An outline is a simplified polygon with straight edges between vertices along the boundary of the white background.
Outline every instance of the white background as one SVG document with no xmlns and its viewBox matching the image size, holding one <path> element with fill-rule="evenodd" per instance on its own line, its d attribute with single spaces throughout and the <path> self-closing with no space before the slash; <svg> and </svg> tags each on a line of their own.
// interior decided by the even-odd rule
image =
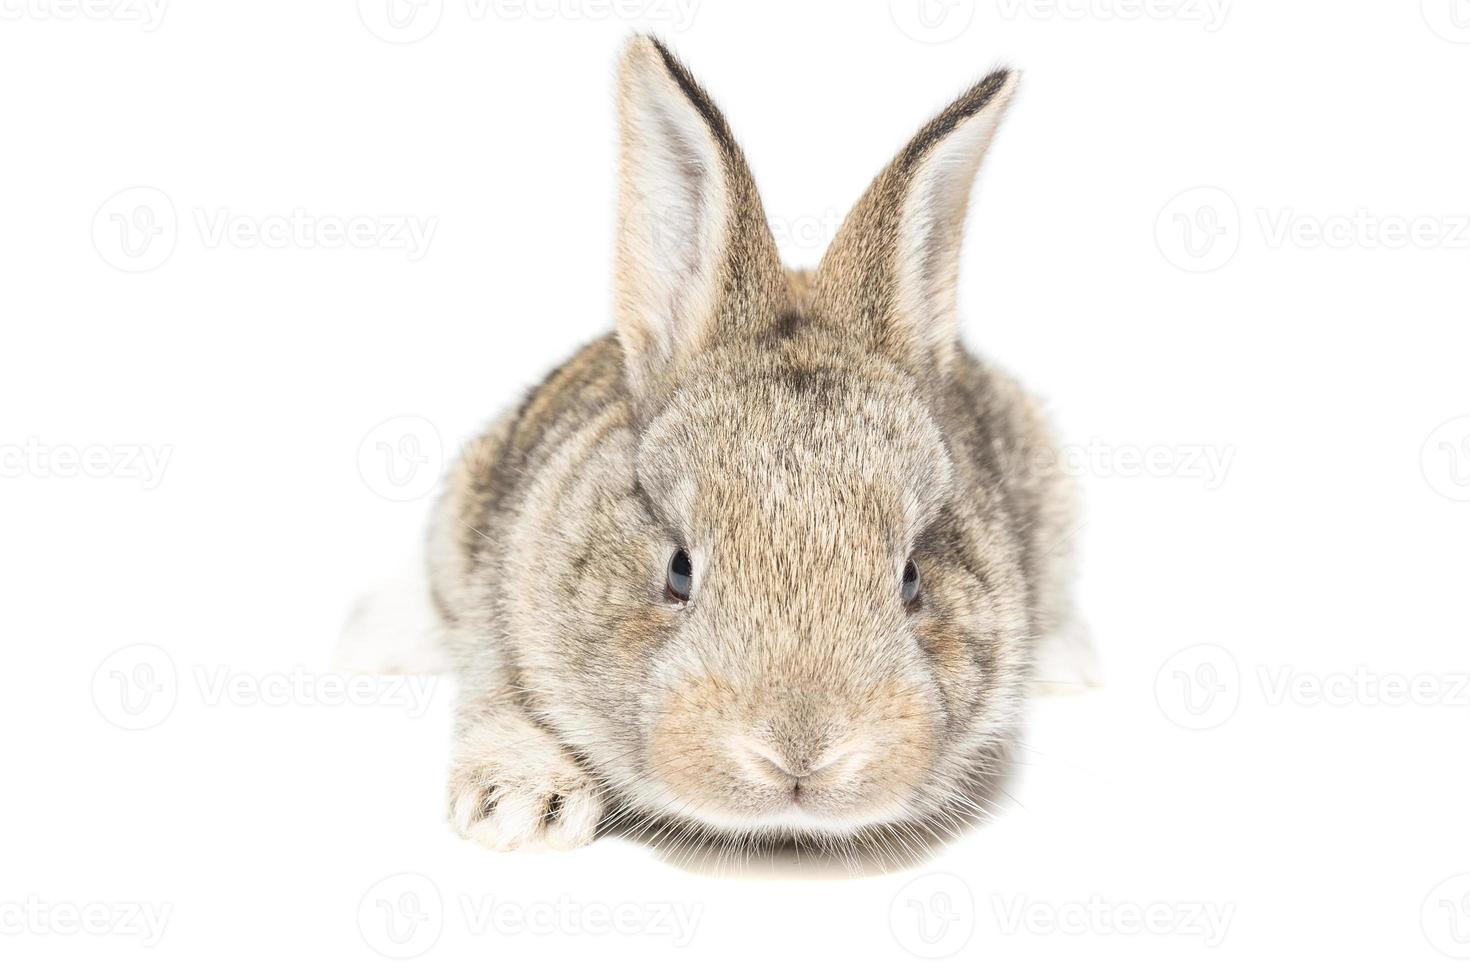
<svg viewBox="0 0 1470 980">
<path fill-rule="evenodd" d="M 0 968 L 8 975 L 184 976 L 318 971 L 367 976 L 558 976 L 593 970 L 761 975 L 814 963 L 831 975 L 936 968 L 966 977 L 1090 974 L 1237 976 L 1247 969 L 1462 977 L 1470 947 L 1470 730 L 1464 558 L 1470 541 L 1469 228 L 1470 6 L 1463 1 L 950 0 L 805 3 L 629 0 L 614 13 L 590 0 L 432 1 L 396 30 L 381 3 L 200 3 L 67 5 L 67 0 L 0 2 L 0 235 L 4 376 L 0 386 L 0 577 L 6 674 L 0 693 L 4 799 L 0 857 Z M 1087 487 L 1082 595 L 1108 679 L 1102 692 L 1037 702 L 1023 766 L 996 818 L 927 862 L 857 879 L 791 868 L 722 876 L 686 870 L 635 843 L 607 839 L 574 854 L 498 855 L 456 839 L 443 820 L 449 688 L 370 686 L 338 705 L 322 678 L 354 597 L 410 562 L 444 456 L 568 352 L 609 325 L 614 155 L 610 84 L 618 45 L 635 26 L 659 30 L 714 93 L 747 150 L 789 260 L 809 265 L 871 176 L 933 110 L 1000 61 L 1024 68 L 1027 79 L 981 176 L 963 269 L 967 340 L 1046 397 Z M 393 230 L 406 217 L 430 232 L 415 246 Z M 354 242 L 331 247 L 333 228 L 357 217 Z"/>
</svg>

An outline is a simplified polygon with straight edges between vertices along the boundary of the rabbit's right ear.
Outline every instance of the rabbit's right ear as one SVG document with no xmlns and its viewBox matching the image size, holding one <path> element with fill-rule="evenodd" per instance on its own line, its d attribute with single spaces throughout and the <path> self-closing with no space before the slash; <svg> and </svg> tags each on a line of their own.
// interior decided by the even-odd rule
<svg viewBox="0 0 1470 980">
<path fill-rule="evenodd" d="M 973 181 L 1018 81 L 1018 73 L 1003 69 L 991 73 L 955 100 L 921 130 L 875 180 L 842 225 L 816 271 L 813 306 L 821 317 L 864 338 L 871 346 L 917 365 L 946 369 L 958 345 L 957 288 L 961 234 Z"/>
<path fill-rule="evenodd" d="M 629 42 L 621 59 L 619 78 L 621 155 L 617 251 L 616 324 L 633 393 L 641 399 L 657 391 L 689 356 L 729 332 L 764 328 L 781 313 L 786 287 L 777 251 L 750 173 L 722 115 L 682 64 L 657 40 L 640 35 Z"/>
</svg>

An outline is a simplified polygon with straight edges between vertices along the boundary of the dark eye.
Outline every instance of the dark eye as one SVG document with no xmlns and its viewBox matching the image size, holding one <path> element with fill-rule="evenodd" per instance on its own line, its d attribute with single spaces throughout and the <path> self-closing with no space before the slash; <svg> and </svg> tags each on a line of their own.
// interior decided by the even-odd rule
<svg viewBox="0 0 1470 980">
<path fill-rule="evenodd" d="M 920 590 L 920 580 L 917 565 L 910 559 L 905 565 L 902 578 L 901 592 L 902 600 L 906 606 L 913 607 L 918 601 Z"/>
<path fill-rule="evenodd" d="M 692 576 L 693 572 L 691 560 L 687 552 L 681 548 L 674 553 L 668 565 L 666 590 L 669 597 L 681 601 L 685 601 L 689 599 L 692 587 Z"/>
</svg>

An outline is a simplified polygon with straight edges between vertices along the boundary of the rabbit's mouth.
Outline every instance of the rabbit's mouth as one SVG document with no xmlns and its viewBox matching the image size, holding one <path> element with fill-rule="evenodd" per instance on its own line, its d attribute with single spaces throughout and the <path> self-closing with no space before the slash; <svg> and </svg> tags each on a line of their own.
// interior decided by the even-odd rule
<svg viewBox="0 0 1470 980">
<path fill-rule="evenodd" d="M 681 677 L 658 702 L 645 747 L 645 773 L 658 789 L 665 814 L 686 816 L 713 827 L 734 832 L 841 834 L 902 818 L 915 790 L 925 781 L 940 752 L 942 721 L 927 685 L 898 676 L 865 683 L 861 692 L 825 691 L 793 669 L 776 686 L 764 675 L 746 689 L 737 689 L 728 678 L 701 673 Z"/>
<path fill-rule="evenodd" d="M 902 819 L 906 814 L 900 801 L 909 797 L 926 767 L 916 753 L 907 759 L 908 765 L 892 766 L 893 757 L 866 742 L 839 742 L 821 752 L 802 754 L 777 751 L 761 740 L 747 736 L 727 740 L 721 752 L 692 760 L 686 757 L 680 766 L 665 768 L 666 812 L 684 816 L 721 831 L 786 836 L 851 834 L 865 828 Z"/>
</svg>

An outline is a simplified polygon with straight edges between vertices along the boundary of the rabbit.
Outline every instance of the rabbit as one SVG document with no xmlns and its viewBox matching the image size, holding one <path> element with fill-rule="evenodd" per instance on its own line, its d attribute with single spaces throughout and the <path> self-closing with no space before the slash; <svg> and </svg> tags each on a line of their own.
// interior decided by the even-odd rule
<svg viewBox="0 0 1470 980">
<path fill-rule="evenodd" d="M 583 846 L 616 821 L 655 822 L 722 841 L 844 842 L 955 826 L 978 807 L 974 789 L 999 751 L 1013 741 L 1042 644 L 1078 633 L 1068 593 L 1076 505 L 1062 471 L 1035 463 L 1053 452 L 1046 420 L 1022 388 L 960 346 L 956 306 L 958 251 L 970 186 L 1018 80 L 1009 69 L 988 74 L 920 130 L 864 193 L 815 270 L 785 270 L 743 154 L 708 94 L 660 40 L 639 34 L 628 42 L 619 62 L 620 169 L 614 331 L 583 346 L 466 448 L 435 507 L 427 542 L 430 590 L 459 680 L 449 781 L 449 820 L 460 835 L 496 849 Z"/>
</svg>

